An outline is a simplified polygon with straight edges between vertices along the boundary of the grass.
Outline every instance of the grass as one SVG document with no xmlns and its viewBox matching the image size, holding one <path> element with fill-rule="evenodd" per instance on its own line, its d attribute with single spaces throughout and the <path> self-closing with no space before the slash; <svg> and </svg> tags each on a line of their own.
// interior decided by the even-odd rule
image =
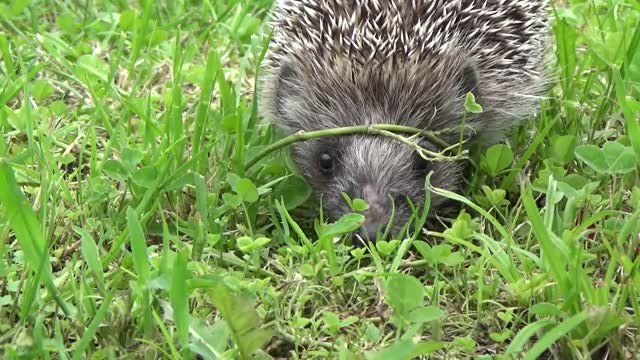
<svg viewBox="0 0 640 360">
<path fill-rule="evenodd" d="M 423 355 L 430 358 L 619 359 L 638 356 L 640 315 L 640 146 L 639 103 L 640 61 L 640 2 L 633 0 L 555 2 L 553 72 L 559 79 L 542 104 L 542 111 L 505 142 L 476 155 L 474 170 L 464 195 L 447 194 L 463 204 L 464 211 L 441 232 L 431 230 L 411 238 L 379 243 L 370 249 L 352 247 L 340 239 L 359 226 L 361 202 L 353 200 L 354 213 L 331 225 L 319 221 L 305 183 L 290 171 L 286 157 L 269 155 L 248 169 L 245 164 L 277 140 L 268 124 L 257 116 L 254 83 L 267 38 L 264 21 L 272 1 L 132 2 L 109 0 L 96 2 L 14 0 L 0 4 L 0 207 L 0 354 L 6 359 L 147 358 L 279 358 L 402 359 Z"/>
</svg>

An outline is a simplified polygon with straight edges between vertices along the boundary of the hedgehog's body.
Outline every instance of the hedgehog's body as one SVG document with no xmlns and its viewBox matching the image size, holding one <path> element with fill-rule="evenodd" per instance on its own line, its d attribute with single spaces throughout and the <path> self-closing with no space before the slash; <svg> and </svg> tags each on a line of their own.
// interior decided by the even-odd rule
<svg viewBox="0 0 640 360">
<path fill-rule="evenodd" d="M 546 0 L 351 0 L 278 0 L 273 24 L 274 36 L 271 49 L 265 60 L 263 103 L 264 114 L 287 132 L 377 123 L 397 124 L 435 131 L 456 126 L 462 121 L 464 96 L 471 90 L 484 110 L 482 114 L 469 118 L 467 125 L 476 136 L 495 141 L 511 126 L 534 111 L 542 89 L 546 31 Z M 414 152 L 405 145 L 387 138 L 367 136 L 344 136 L 297 143 L 293 148 L 294 159 L 318 195 L 322 196 L 329 215 L 336 218 L 349 210 L 340 192 L 366 199 L 369 204 L 365 229 L 369 234 L 388 221 L 391 210 L 390 198 L 395 201 L 394 225 L 401 226 L 410 214 L 405 199 L 406 195 L 419 205 L 424 197 L 424 175 L 433 169 L 431 183 L 437 187 L 456 191 L 460 183 L 460 166 L 443 162 L 421 163 Z M 442 199 L 434 198 L 431 205 L 437 210 Z"/>
</svg>

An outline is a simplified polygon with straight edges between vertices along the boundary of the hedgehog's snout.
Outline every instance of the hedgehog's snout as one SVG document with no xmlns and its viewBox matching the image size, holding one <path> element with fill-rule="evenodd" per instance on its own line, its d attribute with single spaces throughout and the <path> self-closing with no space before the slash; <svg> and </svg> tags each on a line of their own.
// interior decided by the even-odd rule
<svg viewBox="0 0 640 360">
<path fill-rule="evenodd" d="M 378 189 L 374 186 L 368 184 L 362 187 L 362 199 L 366 201 L 369 207 L 361 213 L 365 216 L 365 221 L 359 232 L 366 240 L 375 241 L 378 233 L 383 233 L 390 219 L 390 200 Z"/>
</svg>

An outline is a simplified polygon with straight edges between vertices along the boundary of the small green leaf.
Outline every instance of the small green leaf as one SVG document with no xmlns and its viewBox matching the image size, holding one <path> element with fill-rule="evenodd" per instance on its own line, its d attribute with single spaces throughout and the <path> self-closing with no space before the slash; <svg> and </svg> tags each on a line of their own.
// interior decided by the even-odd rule
<svg viewBox="0 0 640 360">
<path fill-rule="evenodd" d="M 323 319 L 324 324 L 332 330 L 336 330 L 335 331 L 339 330 L 340 326 L 340 321 L 339 316 L 329 311 L 326 311 L 322 313 Z"/>
<path fill-rule="evenodd" d="M 235 185 L 235 190 L 241 197 L 243 202 L 252 203 L 258 200 L 259 194 L 256 186 L 250 179 L 246 178 L 242 178 L 237 181 Z"/>
<path fill-rule="evenodd" d="M 260 237 L 254 240 L 254 247 L 257 248 L 262 248 L 266 245 L 271 241 L 271 239 L 264 237 Z"/>
<path fill-rule="evenodd" d="M 230 328 L 232 336 L 238 348 L 240 358 L 247 359 L 270 339 L 273 331 L 259 327 L 261 320 L 255 306 L 255 302 L 249 299 L 247 295 L 233 291 L 221 278 L 214 282 L 212 291 L 210 293 L 213 299 L 215 306 L 219 313 L 224 319 Z"/>
<path fill-rule="evenodd" d="M 94 55 L 82 55 L 77 59 L 76 66 L 76 73 L 82 82 L 86 80 L 95 81 L 99 80 L 107 82 L 109 70 L 107 65 L 100 59 Z"/>
<path fill-rule="evenodd" d="M 216 245 L 219 241 L 221 239 L 221 235 L 219 234 L 207 234 L 207 243 L 212 247 Z"/>
<path fill-rule="evenodd" d="M 241 177 L 236 174 L 232 173 L 227 173 L 226 178 L 227 183 L 231 186 L 231 188 L 235 190 L 236 189 L 237 183 L 241 178 Z"/>
<path fill-rule="evenodd" d="M 475 340 L 469 337 L 458 337 L 454 338 L 453 343 L 457 345 L 459 347 L 464 351 L 466 352 L 470 352 L 475 348 L 477 344 Z"/>
<path fill-rule="evenodd" d="M 560 163 L 565 164 L 572 160 L 574 156 L 574 151 L 577 144 L 577 139 L 575 135 L 566 135 L 562 136 L 557 136 L 552 139 L 552 144 L 551 149 L 553 158 Z"/>
<path fill-rule="evenodd" d="M 497 313 L 497 317 L 501 319 L 502 320 L 504 324 L 506 324 L 510 323 L 513 319 L 513 311 L 511 310 L 507 310 L 509 311 L 499 312 Z"/>
<path fill-rule="evenodd" d="M 365 337 L 368 342 L 372 343 L 378 341 L 380 337 L 380 330 L 373 323 L 369 322 L 367 322 L 365 333 Z"/>
<path fill-rule="evenodd" d="M 369 207 L 368 203 L 364 200 L 363 199 L 355 198 L 352 203 L 352 209 L 357 212 L 361 212 L 367 210 Z"/>
<path fill-rule="evenodd" d="M 502 171 L 508 168 L 512 164 L 513 160 L 513 153 L 510 147 L 504 144 L 495 144 L 488 149 L 485 156 L 483 164 L 486 170 L 490 176 L 496 176 Z"/>
<path fill-rule="evenodd" d="M 230 335 L 230 330 L 225 321 L 217 321 L 211 326 L 206 326 L 203 322 L 193 316 L 190 320 L 190 329 L 194 334 L 194 338 L 189 345 L 189 349 L 200 355 L 205 359 L 217 359 L 219 354 L 225 352 L 227 346 L 227 342 Z"/>
<path fill-rule="evenodd" d="M 463 210 L 458 215 L 455 221 L 451 227 L 444 232 L 446 235 L 461 239 L 466 239 L 470 238 L 473 234 L 475 230 L 474 229 L 478 227 L 478 224 L 472 219 L 470 214 Z"/>
<path fill-rule="evenodd" d="M 340 235 L 345 234 L 352 232 L 356 230 L 361 226 L 364 221 L 364 216 L 360 214 L 351 213 L 342 216 L 337 222 L 325 225 L 322 229 L 321 233 L 320 238 L 333 237 Z"/>
<path fill-rule="evenodd" d="M 49 110 L 55 115 L 57 116 L 61 116 L 67 112 L 68 108 L 66 104 L 63 101 L 57 100 L 55 101 L 54 101 L 48 105 Z"/>
<path fill-rule="evenodd" d="M 53 86 L 47 81 L 43 80 L 37 80 L 32 84 L 31 93 L 32 95 L 37 102 L 40 102 L 52 94 L 53 94 L 54 90 Z"/>
<path fill-rule="evenodd" d="M 233 208 L 236 208 L 240 206 L 242 202 L 242 199 L 240 195 L 228 193 L 223 193 L 222 196 L 224 203 Z"/>
<path fill-rule="evenodd" d="M 499 333 L 493 332 L 489 334 L 489 337 L 494 341 L 498 343 L 502 343 L 504 342 L 511 337 L 512 333 L 511 329 L 507 329 Z"/>
<path fill-rule="evenodd" d="M 541 302 L 531 306 L 528 312 L 532 315 L 535 315 L 539 317 L 546 316 L 560 316 L 561 312 L 557 305 L 551 303 Z"/>
<path fill-rule="evenodd" d="M 118 24 L 118 28 L 123 31 L 128 31 L 132 29 L 136 18 L 135 12 L 131 10 L 124 10 L 120 15 Z"/>
<path fill-rule="evenodd" d="M 465 110 L 470 113 L 481 113 L 483 110 L 482 106 L 476 102 L 475 95 L 471 92 L 470 92 L 466 94 L 464 105 Z"/>
<path fill-rule="evenodd" d="M 138 164 L 144 157 L 143 152 L 138 149 L 134 148 L 124 148 L 121 155 L 121 160 L 123 165 L 129 173 L 133 172 Z"/>
<path fill-rule="evenodd" d="M 637 210 L 640 209 L 640 187 L 636 186 L 634 186 L 631 192 L 631 197 L 630 195 L 629 201 L 632 207 Z"/>
<path fill-rule="evenodd" d="M 630 147 L 626 147 L 618 142 L 611 141 L 604 144 L 603 149 L 602 148 L 610 172 L 613 173 L 624 174 L 635 170 L 638 165 L 638 161 L 634 150 Z"/>
<path fill-rule="evenodd" d="M 638 165 L 638 160 L 633 148 L 627 147 L 620 143 L 615 141 L 609 141 L 604 144 L 601 149 L 593 145 L 581 145 L 576 148 L 575 152 L 577 157 L 584 162 L 591 168 L 600 173 L 615 174 L 624 174 L 635 170 Z"/>
<path fill-rule="evenodd" d="M 397 312 L 406 316 L 410 311 L 423 305 L 425 293 L 424 285 L 416 278 L 412 276 L 403 274 L 391 276 L 385 283 L 385 302 Z"/>
<path fill-rule="evenodd" d="M 237 28 L 234 34 L 237 38 L 244 42 L 248 42 L 248 38 L 253 34 L 257 32 L 262 22 L 259 18 L 246 14 L 242 18 L 242 20 L 240 24 Z"/>
<path fill-rule="evenodd" d="M 16 130 L 24 132 L 26 129 L 26 123 L 21 111 L 19 109 L 17 112 L 5 105 L 4 110 L 5 115 L 4 117 L 12 128 Z"/>
<path fill-rule="evenodd" d="M 442 257 L 441 263 L 449 267 L 454 267 L 462 263 L 465 259 L 463 255 L 459 252 L 455 252 L 443 258 Z"/>
<path fill-rule="evenodd" d="M 340 321 L 340 326 L 341 328 L 349 326 L 355 323 L 359 320 L 359 317 L 355 316 L 350 316 L 345 319 Z"/>
<path fill-rule="evenodd" d="M 70 13 L 67 12 L 60 14 L 56 17 L 56 22 L 57 26 L 65 32 L 70 34 L 75 32 L 78 30 L 80 22 L 73 17 Z"/>
<path fill-rule="evenodd" d="M 367 360 L 385 360 L 389 359 L 398 360 L 409 360 L 418 358 L 422 355 L 430 354 L 439 350 L 445 346 L 445 342 L 433 341 L 427 341 L 421 342 L 413 338 L 405 338 L 395 342 L 379 350 L 364 353 Z"/>
<path fill-rule="evenodd" d="M 606 173 L 608 168 L 606 160 L 604 155 L 600 148 L 594 145 L 580 145 L 576 147 L 575 152 L 576 157 L 585 163 L 594 170 L 602 174 Z"/>
<path fill-rule="evenodd" d="M 430 260 L 434 263 L 441 263 L 443 259 L 447 257 L 451 254 L 452 246 L 448 244 L 439 244 L 432 247 L 430 253 Z"/>
<path fill-rule="evenodd" d="M 123 164 L 118 160 L 108 159 L 103 164 L 103 171 L 109 176 L 116 180 L 121 181 L 126 181 L 129 174 Z"/>
<path fill-rule="evenodd" d="M 400 244 L 400 240 L 393 240 L 389 242 L 388 242 L 384 240 L 380 240 L 375 243 L 375 245 L 379 252 L 386 256 L 393 254 Z"/>
<path fill-rule="evenodd" d="M 245 253 L 250 253 L 253 249 L 253 241 L 252 237 L 244 236 L 242 237 L 237 238 L 236 242 L 238 249 Z"/>
<path fill-rule="evenodd" d="M 307 263 L 305 263 L 300 266 L 300 273 L 305 277 L 310 278 L 314 276 L 315 274 L 314 269 L 312 265 Z"/>
<path fill-rule="evenodd" d="M 149 189 L 153 187 L 155 182 L 158 175 L 157 169 L 153 166 L 149 166 L 138 169 L 132 174 L 131 178 L 134 183 L 139 186 Z"/>
<path fill-rule="evenodd" d="M 445 316 L 445 312 L 439 308 L 434 306 L 428 306 L 424 307 L 417 308 L 412 311 L 409 316 L 412 321 L 416 323 L 425 323 L 441 319 Z"/>
<path fill-rule="evenodd" d="M 351 250 L 351 254 L 355 259 L 359 260 L 363 258 L 367 250 L 367 249 L 363 247 L 364 248 L 359 248 Z"/>
<path fill-rule="evenodd" d="M 167 30 L 157 29 L 150 34 L 149 38 L 149 46 L 154 47 L 158 45 L 167 40 L 168 36 Z"/>
<path fill-rule="evenodd" d="M 16 16 L 20 15 L 29 5 L 32 2 L 29 0 L 13 0 L 12 2 L 11 11 L 11 15 Z"/>
<path fill-rule="evenodd" d="M 273 198 L 277 200 L 283 199 L 286 210 L 289 210 L 296 208 L 306 201 L 312 195 L 312 189 L 302 177 L 296 176 L 291 176 L 279 183 L 274 190 Z"/>
<path fill-rule="evenodd" d="M 509 202 L 505 200 L 506 195 L 506 191 L 502 189 L 493 189 L 483 184 L 482 189 L 489 202 L 492 206 L 496 206 L 507 205 Z"/>
</svg>

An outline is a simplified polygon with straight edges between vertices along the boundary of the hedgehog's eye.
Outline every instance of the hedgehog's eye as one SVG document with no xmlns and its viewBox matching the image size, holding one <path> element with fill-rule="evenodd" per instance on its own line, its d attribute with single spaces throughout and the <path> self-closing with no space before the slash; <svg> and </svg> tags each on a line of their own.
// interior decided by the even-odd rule
<svg viewBox="0 0 640 360">
<path fill-rule="evenodd" d="M 429 162 L 419 155 L 415 153 L 413 164 L 413 169 L 420 175 L 426 175 L 426 173 L 429 168 Z"/>
<path fill-rule="evenodd" d="M 320 168 L 323 173 L 327 174 L 331 173 L 331 172 L 333 168 L 333 159 L 331 155 L 327 153 L 323 153 L 320 155 L 319 162 Z"/>
</svg>

